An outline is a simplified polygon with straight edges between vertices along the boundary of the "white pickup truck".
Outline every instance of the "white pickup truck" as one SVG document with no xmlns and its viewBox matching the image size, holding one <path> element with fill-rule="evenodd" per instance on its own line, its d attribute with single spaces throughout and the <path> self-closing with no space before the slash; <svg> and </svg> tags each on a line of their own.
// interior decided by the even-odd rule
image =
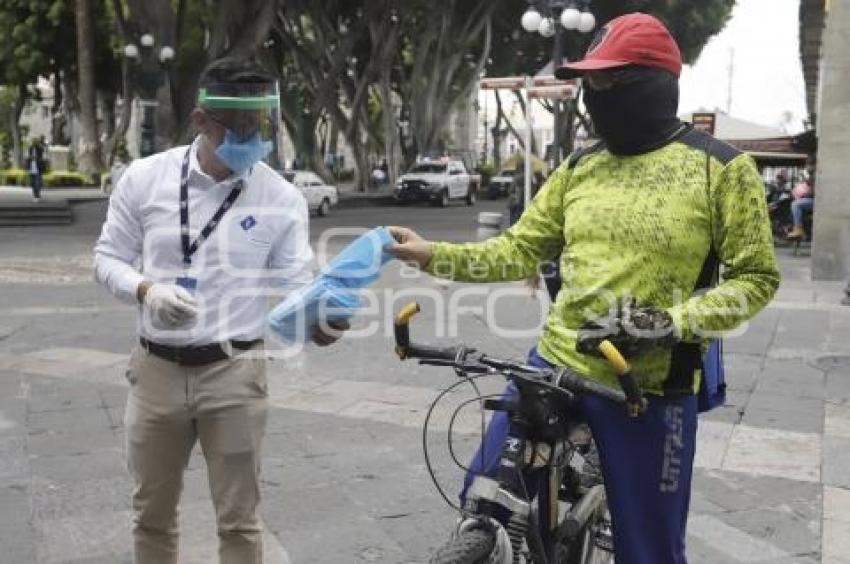
<svg viewBox="0 0 850 564">
<path fill-rule="evenodd" d="M 420 161 L 416 164 L 406 173 L 400 177 L 394 191 L 394 198 L 401 203 L 413 201 L 427 201 L 443 207 L 447 207 L 452 199 L 463 199 L 470 206 L 475 204 L 480 181 L 480 176 L 469 173 L 461 160 L 440 160 Z"/>
</svg>

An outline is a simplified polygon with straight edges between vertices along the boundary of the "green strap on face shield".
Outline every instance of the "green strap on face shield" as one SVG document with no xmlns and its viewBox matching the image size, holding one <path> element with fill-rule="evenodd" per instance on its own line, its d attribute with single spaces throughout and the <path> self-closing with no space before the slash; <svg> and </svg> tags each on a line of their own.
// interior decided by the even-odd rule
<svg viewBox="0 0 850 564">
<path fill-rule="evenodd" d="M 229 96 L 209 95 L 205 88 L 200 88 L 198 94 L 198 104 L 202 107 L 218 109 L 251 110 L 277 109 L 279 100 L 277 94 L 271 94 L 256 96 L 249 96 L 243 97 Z"/>
</svg>

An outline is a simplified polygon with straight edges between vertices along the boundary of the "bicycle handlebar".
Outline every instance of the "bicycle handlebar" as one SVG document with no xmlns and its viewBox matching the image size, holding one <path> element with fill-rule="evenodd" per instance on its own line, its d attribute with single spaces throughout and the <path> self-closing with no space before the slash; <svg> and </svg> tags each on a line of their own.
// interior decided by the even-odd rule
<svg viewBox="0 0 850 564">
<path fill-rule="evenodd" d="M 635 380 L 628 363 L 611 341 L 605 340 L 599 346 L 599 351 L 613 367 L 623 392 L 616 391 L 586 378 L 567 368 L 558 368 L 553 371 L 480 355 L 475 361 L 477 366 L 484 365 L 499 371 L 524 372 L 528 374 L 554 373 L 555 377 L 553 381 L 557 386 L 581 393 L 591 393 L 626 405 L 629 417 L 637 417 L 646 410 L 646 403 Z M 409 321 L 421 310 L 419 304 L 412 302 L 403 307 L 394 320 L 395 351 L 401 360 L 412 358 L 424 359 L 428 364 L 451 366 L 457 369 L 473 371 L 471 366 L 465 365 L 467 355 L 474 351 L 463 346 L 442 348 L 410 344 Z"/>
<path fill-rule="evenodd" d="M 414 358 L 440 360 L 456 360 L 458 351 L 457 347 L 440 348 L 421 345 L 414 345 L 410 343 L 409 332 L 409 323 L 411 318 L 422 310 L 417 302 L 413 302 L 406 305 L 397 315 L 394 322 L 394 332 L 396 344 L 395 350 L 400 359 Z"/>
</svg>

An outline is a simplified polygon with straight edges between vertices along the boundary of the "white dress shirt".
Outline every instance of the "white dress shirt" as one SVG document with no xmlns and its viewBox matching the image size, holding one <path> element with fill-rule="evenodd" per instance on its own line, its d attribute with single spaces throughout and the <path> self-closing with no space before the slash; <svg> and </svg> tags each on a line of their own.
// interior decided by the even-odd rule
<svg viewBox="0 0 850 564">
<path fill-rule="evenodd" d="M 139 283 L 146 280 L 156 283 L 174 284 L 179 276 L 197 279 L 197 287 L 193 292 L 199 307 L 198 319 L 189 326 L 174 330 L 157 329 L 152 325 L 146 310 L 140 306 L 137 326 L 140 335 L 154 342 L 173 345 L 200 345 L 231 340 L 249 340 L 261 338 L 265 333 L 268 297 L 275 296 L 277 302 L 286 293 L 310 282 L 313 253 L 309 244 L 307 205 L 302 193 L 263 163 L 258 163 L 247 173 L 217 182 L 202 171 L 197 160 L 195 143 L 191 147 L 188 181 L 188 199 L 190 242 L 194 241 L 227 197 L 238 179 L 244 180 L 243 190 L 207 240 L 203 241 L 193 255 L 191 267 L 184 269 L 180 232 L 179 198 L 181 167 L 187 146 L 179 147 L 133 162 L 122 175 L 110 198 L 108 214 L 94 252 L 95 278 L 123 302 L 137 304 L 136 293 Z M 133 265 L 140 259 L 140 269 Z"/>
</svg>

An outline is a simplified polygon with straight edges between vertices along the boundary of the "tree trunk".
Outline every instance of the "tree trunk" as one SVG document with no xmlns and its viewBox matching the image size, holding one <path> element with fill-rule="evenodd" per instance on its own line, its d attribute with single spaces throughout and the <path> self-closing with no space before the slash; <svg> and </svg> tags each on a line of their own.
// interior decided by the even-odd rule
<svg viewBox="0 0 850 564">
<path fill-rule="evenodd" d="M 411 101 L 413 136 L 419 149 L 427 151 L 441 149 L 443 134 L 453 107 L 466 96 L 477 81 L 489 54 L 492 34 L 491 17 L 500 2 L 491 0 L 478 0 L 469 11 L 464 21 L 453 20 L 453 14 L 436 14 L 428 18 L 425 29 L 420 33 L 414 49 L 415 56 L 408 87 Z M 478 62 L 467 68 L 468 48 L 479 42 L 481 46 Z"/>
<path fill-rule="evenodd" d="M 384 155 L 387 165 L 387 182 L 390 187 L 395 185 L 398 170 L 399 142 L 396 122 L 397 120 L 394 110 L 395 107 L 392 100 L 392 91 L 390 81 L 390 69 L 388 66 L 386 71 L 382 71 L 379 89 L 381 93 L 382 103 L 382 111 L 384 136 Z"/>
<path fill-rule="evenodd" d="M 111 93 L 102 95 L 100 105 L 103 117 L 103 130 L 101 134 L 102 143 L 101 144 L 103 162 L 108 168 L 112 163 L 112 151 L 114 146 L 113 141 L 115 137 L 116 111 L 116 106 L 117 96 Z"/>
<path fill-rule="evenodd" d="M 395 184 L 398 170 L 399 140 L 397 126 L 396 105 L 393 98 L 392 83 L 392 65 L 396 52 L 398 32 L 397 28 L 385 12 L 381 27 L 374 27 L 372 31 L 374 43 L 383 44 L 382 48 L 378 85 L 378 90 L 381 101 L 381 108 L 384 149 L 383 154 L 387 164 L 387 176 L 385 180 L 391 188 Z M 389 34 L 384 32 L 389 27 Z"/>
<path fill-rule="evenodd" d="M 27 87 L 22 84 L 17 87 L 17 93 L 14 104 L 11 110 L 10 122 L 12 130 L 13 154 L 12 161 L 17 166 L 23 168 L 23 145 L 21 135 L 20 118 L 27 99 Z"/>
<path fill-rule="evenodd" d="M 501 167 L 501 125 L 504 115 L 500 95 L 498 90 L 494 90 L 494 94 L 496 103 L 496 118 L 492 128 L 493 146 L 492 144 L 494 168 L 498 171 Z"/>
<path fill-rule="evenodd" d="M 533 103 L 530 99 L 528 105 L 522 95 L 519 91 L 513 91 L 523 113 L 526 125 L 529 119 L 529 114 L 532 110 L 532 105 Z M 511 132 L 517 140 L 520 147 L 525 151 L 525 130 L 521 133 L 517 131 L 509 119 L 506 118 L 506 122 Z M 531 142 L 531 153 L 539 156 L 535 134 L 532 129 Z"/>
<path fill-rule="evenodd" d="M 353 157 L 355 161 L 355 185 L 357 190 L 365 193 L 370 181 L 370 173 L 368 159 L 364 150 L 364 145 L 360 139 L 352 138 L 347 140 L 351 148 Z"/>
<path fill-rule="evenodd" d="M 132 110 L 132 104 L 133 100 L 129 78 L 129 64 L 126 59 L 122 59 L 122 87 L 121 112 L 118 121 L 111 136 L 107 140 L 104 145 L 104 150 L 108 156 L 108 164 L 111 165 L 113 160 L 113 150 L 119 139 L 125 138 L 129 126 Z"/>
<path fill-rule="evenodd" d="M 79 88 L 81 133 L 79 144 L 78 162 L 80 171 L 89 174 L 99 173 L 102 167 L 97 119 L 96 94 L 94 71 L 94 62 L 95 42 L 90 0 L 76 0 L 75 8 L 77 37 L 78 75 Z"/>
<path fill-rule="evenodd" d="M 54 83 L 53 86 L 53 103 L 51 109 L 51 134 L 50 143 L 57 145 L 67 145 L 68 141 L 64 131 L 64 117 L 62 113 L 63 90 L 64 86 L 62 79 L 62 71 L 57 64 L 53 72 Z"/>
</svg>

